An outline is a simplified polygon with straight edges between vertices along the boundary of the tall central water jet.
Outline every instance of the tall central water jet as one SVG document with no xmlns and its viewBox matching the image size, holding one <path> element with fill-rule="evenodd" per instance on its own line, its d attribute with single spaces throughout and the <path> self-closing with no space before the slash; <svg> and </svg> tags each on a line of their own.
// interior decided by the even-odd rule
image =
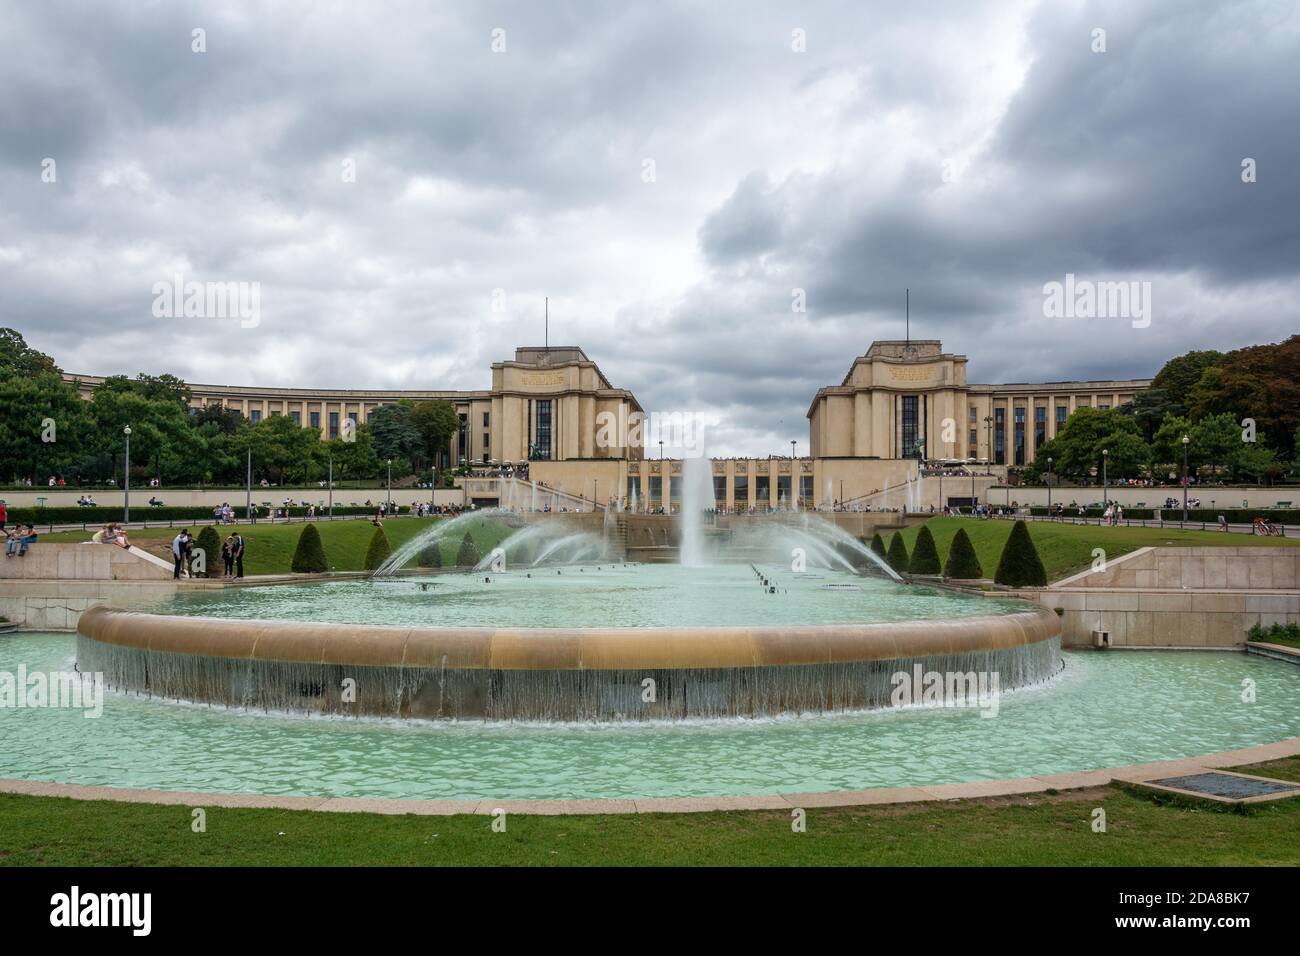
<svg viewBox="0 0 1300 956">
<path fill-rule="evenodd" d="M 716 506 L 713 491 L 711 459 L 702 456 L 688 457 L 683 460 L 680 563 L 686 566 L 698 567 L 706 564 L 703 527 L 705 512 L 714 510 Z"/>
</svg>

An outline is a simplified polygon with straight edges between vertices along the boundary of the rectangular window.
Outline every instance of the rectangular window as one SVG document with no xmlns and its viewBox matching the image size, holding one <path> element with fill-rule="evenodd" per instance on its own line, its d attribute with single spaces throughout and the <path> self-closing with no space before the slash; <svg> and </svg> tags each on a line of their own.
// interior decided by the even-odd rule
<svg viewBox="0 0 1300 956">
<path fill-rule="evenodd" d="M 552 441 L 552 400 L 538 400 L 536 403 L 537 429 L 535 447 L 535 458 L 549 461 L 552 457 L 551 445 Z"/>
<path fill-rule="evenodd" d="M 482 446 L 486 452 L 490 447 L 490 437 L 488 432 L 484 432 L 482 438 Z"/>
<path fill-rule="evenodd" d="M 791 477 L 787 475 L 777 477 L 777 487 L 778 501 L 784 504 L 785 507 L 790 507 L 792 503 L 791 494 Z"/>
<path fill-rule="evenodd" d="M 918 395 L 903 395 L 902 400 L 902 457 L 911 457 L 915 454 L 918 435 Z"/>
<path fill-rule="evenodd" d="M 1109 410 L 1111 406 L 1108 402 L 1103 404 L 1099 404 L 1098 407 L 1099 410 L 1104 411 Z"/>
<path fill-rule="evenodd" d="M 262 414 L 261 410 L 255 409 L 250 411 L 250 421 L 254 424 L 261 422 Z"/>
<path fill-rule="evenodd" d="M 644 505 L 644 500 L 641 491 L 641 480 L 640 476 L 629 476 L 627 480 L 627 498 L 629 503 L 635 498 L 639 505 Z"/>
<path fill-rule="evenodd" d="M 339 438 L 339 412 L 329 412 L 329 427 L 328 436 L 330 440 Z"/>
<path fill-rule="evenodd" d="M 994 463 L 999 464 L 1006 464 L 1005 408 L 995 408 L 994 413 Z"/>
<path fill-rule="evenodd" d="M 724 508 L 726 503 L 727 481 L 725 474 L 721 476 L 715 475 L 713 479 L 713 486 L 714 508 Z"/>
<path fill-rule="evenodd" d="M 651 507 L 658 507 L 662 501 L 662 476 L 651 476 L 649 482 L 650 494 L 650 498 L 649 502 Z"/>
<path fill-rule="evenodd" d="M 755 502 L 758 507 L 765 507 L 769 505 L 770 501 L 770 476 L 766 475 L 758 475 L 755 482 L 756 492 L 756 500 Z"/>
<path fill-rule="evenodd" d="M 735 503 L 738 508 L 747 508 L 749 504 L 749 482 L 747 474 L 736 474 L 733 482 L 734 490 L 734 497 Z"/>
<path fill-rule="evenodd" d="M 488 429 L 490 420 L 490 412 L 483 412 L 483 427 Z"/>
<path fill-rule="evenodd" d="M 290 412 L 290 416 L 295 425 L 301 426 L 301 413 L 297 411 L 292 411 L 294 412 Z"/>
<path fill-rule="evenodd" d="M 811 506 L 814 495 L 814 486 L 813 484 L 814 476 L 805 474 L 800 477 L 800 496 L 807 505 Z"/>
<path fill-rule="evenodd" d="M 977 420 L 977 410 L 975 406 L 970 406 L 969 411 L 969 421 L 974 424 Z"/>
<path fill-rule="evenodd" d="M 1025 422 L 1026 412 L 1023 407 L 1016 407 L 1014 411 L 1014 444 L 1015 463 L 1018 467 L 1024 464 L 1025 448 Z"/>
<path fill-rule="evenodd" d="M 458 443 L 458 453 L 462 463 L 467 463 L 469 459 L 468 434 L 468 418 L 467 414 L 459 414 Z"/>
<path fill-rule="evenodd" d="M 282 413 L 278 410 L 272 410 L 270 414 L 272 418 L 273 417 L 281 417 Z"/>
<path fill-rule="evenodd" d="M 977 457 L 978 449 L 978 430 L 975 428 L 971 428 L 969 434 L 969 457 Z"/>
<path fill-rule="evenodd" d="M 1055 410 L 1056 416 L 1056 422 L 1058 433 L 1062 426 L 1064 426 L 1068 416 L 1068 407 L 1064 405 L 1058 405 Z"/>
<path fill-rule="evenodd" d="M 1046 442 L 1046 420 L 1047 408 L 1039 406 L 1034 408 L 1034 424 L 1035 444 L 1036 448 L 1042 445 Z"/>
<path fill-rule="evenodd" d="M 309 413 L 309 418 L 310 426 L 316 430 L 320 430 L 320 412 L 314 411 Z"/>
</svg>

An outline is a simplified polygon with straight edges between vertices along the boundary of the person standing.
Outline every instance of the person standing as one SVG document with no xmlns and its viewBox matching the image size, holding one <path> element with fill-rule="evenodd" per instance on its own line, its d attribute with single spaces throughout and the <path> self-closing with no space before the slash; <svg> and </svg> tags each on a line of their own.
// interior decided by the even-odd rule
<svg viewBox="0 0 1300 956">
<path fill-rule="evenodd" d="M 232 547 L 232 554 L 235 565 L 235 571 L 234 580 L 239 580 L 244 578 L 244 568 L 243 563 L 245 547 L 243 535 L 236 531 L 233 535 L 234 541 Z"/>
<path fill-rule="evenodd" d="M 232 577 L 234 572 L 234 534 L 227 536 L 223 543 L 222 549 L 223 569 L 224 576 L 228 577 Z"/>
<path fill-rule="evenodd" d="M 171 544 L 171 550 L 173 555 L 174 567 L 173 578 L 179 580 L 184 560 L 184 544 L 185 530 L 173 537 Z"/>
<path fill-rule="evenodd" d="M 6 502 L 2 499 L 0 499 L 0 532 L 4 532 L 7 522 L 7 507 Z"/>
</svg>

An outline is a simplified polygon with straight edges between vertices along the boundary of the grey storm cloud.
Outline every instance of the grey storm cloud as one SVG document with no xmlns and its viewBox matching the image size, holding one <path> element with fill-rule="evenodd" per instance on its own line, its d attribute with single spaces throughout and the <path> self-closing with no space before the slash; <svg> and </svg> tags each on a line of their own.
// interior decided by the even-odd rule
<svg viewBox="0 0 1300 956">
<path fill-rule="evenodd" d="M 715 453 L 778 453 L 808 436 L 804 416 L 816 387 L 836 383 L 872 339 L 902 337 L 904 289 L 911 289 L 911 332 L 969 356 L 973 382 L 1145 376 L 1182 350 L 1281 340 L 1299 328 L 1300 14 L 1289 0 L 888 4 L 666 3 L 239 4 L 53 2 L 0 4 L 0 318 L 70 370 L 95 374 L 171 371 L 193 381 L 329 387 L 487 387 L 489 363 L 541 338 L 542 297 L 551 297 L 551 340 L 579 344 L 648 409 L 713 412 Z M 1065 276 L 1152 282 L 1153 323 L 1044 318 L 1042 286 Z M 230 321 L 154 318 L 151 288 L 174 277 L 261 283 L 262 322 L 247 330 Z M 193 29 L 206 30 L 207 53 L 191 51 Z M 57 183 L 41 181 L 43 159 L 57 162 Z M 1257 162 L 1258 182 L 1242 183 L 1244 159 Z"/>
</svg>

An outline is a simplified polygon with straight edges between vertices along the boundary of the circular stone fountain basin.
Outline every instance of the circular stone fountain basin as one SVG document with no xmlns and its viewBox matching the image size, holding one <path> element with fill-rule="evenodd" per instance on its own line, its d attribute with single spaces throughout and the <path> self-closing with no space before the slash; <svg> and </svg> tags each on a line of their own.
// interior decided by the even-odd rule
<svg viewBox="0 0 1300 956">
<path fill-rule="evenodd" d="M 81 616 L 77 655 L 82 671 L 102 672 L 110 687 L 164 697 L 270 710 L 397 717 L 548 721 L 650 720 L 771 716 L 794 713 L 854 711 L 891 705 L 900 674 L 994 675 L 999 692 L 1044 681 L 1059 669 L 1059 618 L 1041 607 L 822 571 L 803 575 L 745 565 L 642 568 L 602 567 L 447 575 L 379 581 L 252 589 L 187 597 L 167 605 L 165 615 L 94 607 Z M 621 626 L 593 626 L 592 620 L 619 621 Z"/>
</svg>

